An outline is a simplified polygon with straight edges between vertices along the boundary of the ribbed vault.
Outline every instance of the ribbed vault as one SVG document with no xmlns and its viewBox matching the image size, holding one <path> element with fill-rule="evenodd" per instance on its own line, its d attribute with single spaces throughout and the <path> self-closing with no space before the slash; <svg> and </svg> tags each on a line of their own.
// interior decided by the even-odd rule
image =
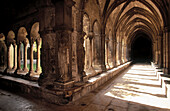
<svg viewBox="0 0 170 111">
<path fill-rule="evenodd" d="M 168 11 L 168 2 L 165 0 L 139 0 L 107 0 L 104 6 L 103 7 L 103 23 L 104 25 L 102 29 L 103 29 L 103 33 L 107 33 L 107 28 L 110 23 L 111 20 L 113 24 L 112 29 L 113 37 L 120 47 L 121 47 L 122 44 L 129 48 L 131 47 L 132 42 L 135 38 L 136 37 L 142 33 L 142 34 L 147 35 L 152 42 L 152 44 L 156 42 L 157 39 L 158 41 L 158 36 L 163 32 L 164 28 L 168 23 L 166 15 L 167 15 Z M 117 52 L 117 56 L 119 56 L 119 52 Z M 153 44 L 152 47 L 154 46 Z"/>
</svg>

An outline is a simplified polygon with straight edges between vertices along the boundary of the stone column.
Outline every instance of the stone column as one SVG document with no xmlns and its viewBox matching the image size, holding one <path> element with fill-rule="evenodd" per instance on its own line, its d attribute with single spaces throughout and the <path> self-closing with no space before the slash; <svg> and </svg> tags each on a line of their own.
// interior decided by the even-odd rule
<svg viewBox="0 0 170 111">
<path fill-rule="evenodd" d="M 125 64 L 127 61 L 127 57 L 126 59 L 127 54 L 125 53 L 127 52 L 126 49 L 127 51 L 126 46 L 124 43 L 123 50 L 124 48 L 123 53 L 123 59 Z"/>
<path fill-rule="evenodd" d="M 153 52 L 152 50 L 153 56 L 153 63 L 155 63 L 156 57 L 156 44 L 157 43 L 153 42 L 152 46 L 153 48 Z"/>
<path fill-rule="evenodd" d="M 116 48 L 117 46 L 116 51 L 116 66 L 119 66 L 120 64 L 120 48 L 119 50 L 120 46 L 119 48 L 120 42 L 119 41 L 115 44 L 117 44 Z"/>
<path fill-rule="evenodd" d="M 40 37 L 37 44 L 37 62 L 36 73 L 39 74 L 41 73 L 40 62 L 40 49 L 41 41 L 42 41 Z"/>
<path fill-rule="evenodd" d="M 116 51 L 117 47 L 116 48 L 117 45 L 117 43 L 114 36 L 114 45 L 113 43 L 114 49 L 113 47 L 114 57 L 113 59 L 114 63 L 114 67 L 116 67 L 117 60 L 116 59 L 116 53 L 117 55 Z"/>
<path fill-rule="evenodd" d="M 164 42 L 165 40 L 164 44 L 165 42 L 164 49 L 165 47 L 164 52 L 164 73 L 169 74 L 170 72 L 170 27 L 165 27 L 164 34 Z"/>
<path fill-rule="evenodd" d="M 33 43 L 31 43 L 30 46 L 30 75 L 33 75 L 34 74 L 33 65 L 33 57 L 34 59 L 33 54 Z"/>
<path fill-rule="evenodd" d="M 39 18 L 40 30 L 40 34 L 42 38 L 42 47 L 41 54 L 42 56 L 41 61 L 42 69 L 42 73 L 39 78 L 38 83 L 41 87 L 47 88 L 50 89 L 54 89 L 55 87 L 54 82 L 59 78 L 58 60 L 58 53 L 57 55 L 58 48 L 58 44 L 56 34 L 54 30 L 55 26 L 55 8 L 54 4 L 53 4 L 48 0 L 42 0 L 39 7 Z M 62 15 L 61 13 L 60 15 Z M 45 1 L 47 2 L 44 2 Z M 48 88 L 49 87 L 51 88 Z"/>
<path fill-rule="evenodd" d="M 17 71 L 21 71 L 21 60 L 20 62 L 21 56 L 20 52 L 21 48 L 21 42 L 19 42 L 18 47 L 18 64 Z"/>
<path fill-rule="evenodd" d="M 101 71 L 101 64 L 100 66 L 101 61 L 100 63 L 101 59 L 99 58 L 101 58 L 100 54 L 101 48 L 101 42 L 100 44 L 101 39 L 100 35 L 96 34 L 94 36 L 93 43 L 95 44 L 94 47 L 93 56 L 94 54 L 95 58 L 94 60 L 96 61 L 93 61 L 94 63 L 93 62 L 94 66 L 93 65 L 94 69 L 99 71 L 100 73 Z"/>
<path fill-rule="evenodd" d="M 28 43 L 24 44 L 24 72 L 27 73 L 28 73 L 27 62 L 27 51 Z"/>
<path fill-rule="evenodd" d="M 123 42 L 119 41 L 119 57 L 120 65 L 122 65 L 122 49 L 123 51 L 122 43 Z"/>
<path fill-rule="evenodd" d="M 159 53 L 158 48 L 158 39 L 156 39 L 155 46 L 156 50 L 155 55 L 155 64 L 158 65 L 158 56 L 159 55 L 158 51 Z"/>
<path fill-rule="evenodd" d="M 84 68 L 85 60 L 85 50 L 83 46 L 85 33 L 80 33 L 79 31 L 78 35 L 77 42 L 76 46 L 77 44 L 77 51 L 76 49 L 77 55 L 77 59 L 78 69 L 78 73 L 81 77 L 81 81 L 86 82 L 87 80 L 86 75 L 84 70 L 85 66 Z"/>
<path fill-rule="evenodd" d="M 109 62 L 109 46 L 108 48 L 109 44 L 109 38 L 107 36 L 105 40 L 106 42 L 106 68 L 109 69 L 110 69 Z"/>
<path fill-rule="evenodd" d="M 122 45 L 121 49 L 122 48 L 121 54 L 121 58 L 122 64 L 125 62 L 125 58 L 124 60 L 125 56 L 125 52 L 124 54 L 125 50 L 124 43 L 123 41 L 121 47 Z"/>
<path fill-rule="evenodd" d="M 10 43 L 7 47 L 7 55 L 8 53 L 7 60 L 8 60 L 7 65 L 7 69 L 11 70 L 12 68 L 10 66 L 11 63 L 10 58 L 10 45 L 11 45 Z"/>
<path fill-rule="evenodd" d="M 163 53 L 163 46 L 162 48 L 163 43 L 162 45 L 163 39 L 161 35 L 159 35 L 158 38 L 158 68 L 162 68 L 163 64 L 163 55 L 162 57 Z"/>
<path fill-rule="evenodd" d="M 100 60 L 101 64 L 101 68 L 103 72 L 106 71 L 105 58 L 105 34 L 101 34 L 101 49 L 100 53 L 101 57 L 101 62 Z"/>
<path fill-rule="evenodd" d="M 166 63 L 166 35 L 164 30 L 163 37 L 163 69 L 165 73 Z"/>
<path fill-rule="evenodd" d="M 88 35 L 88 36 L 90 43 L 89 57 L 89 62 L 90 60 L 89 65 L 89 67 L 86 72 L 91 74 L 95 74 L 96 73 L 92 65 L 93 65 L 93 52 L 92 45 L 92 41 L 94 37 L 94 33 L 92 32 L 91 31 Z"/>
<path fill-rule="evenodd" d="M 51 89 L 58 90 L 64 90 L 73 87 L 74 80 L 73 82 L 72 79 L 72 41 L 71 37 L 72 31 L 72 7 L 75 3 L 71 0 L 54 0 L 55 8 L 55 17 L 51 16 L 53 12 L 52 7 L 47 5 L 42 7 L 41 11 L 40 26 L 43 25 L 40 30 L 42 33 L 42 64 L 43 74 L 41 74 L 40 78 L 39 83 L 42 87 L 46 87 L 50 86 Z M 55 20 L 55 26 L 51 23 L 52 22 L 54 22 L 52 20 Z M 53 32 L 54 27 L 55 28 L 55 33 L 53 33 Z M 51 20 L 51 21 L 50 23 L 49 20 Z M 50 12 L 48 11 L 51 10 Z"/>
<path fill-rule="evenodd" d="M 14 68 L 12 69 L 16 70 L 17 68 L 17 46 L 15 42 L 14 47 Z"/>
</svg>

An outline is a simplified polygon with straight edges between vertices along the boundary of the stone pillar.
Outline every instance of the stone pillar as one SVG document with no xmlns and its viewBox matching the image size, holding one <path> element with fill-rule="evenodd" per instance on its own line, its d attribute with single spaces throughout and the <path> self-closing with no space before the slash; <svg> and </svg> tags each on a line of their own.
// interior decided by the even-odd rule
<svg viewBox="0 0 170 111">
<path fill-rule="evenodd" d="M 107 36 L 105 40 L 106 42 L 106 68 L 109 69 L 110 69 L 109 62 L 109 46 L 108 48 L 109 44 L 109 38 Z"/>
<path fill-rule="evenodd" d="M 127 62 L 127 57 L 126 59 L 127 54 L 125 53 L 127 52 L 126 49 L 127 51 L 126 46 L 124 43 L 123 48 L 123 59 L 124 63 Z"/>
<path fill-rule="evenodd" d="M 158 38 L 158 68 L 162 68 L 163 66 L 163 46 L 162 48 L 163 42 L 162 44 L 163 40 L 163 39 L 161 35 L 159 35 Z"/>
<path fill-rule="evenodd" d="M 105 34 L 101 34 L 101 49 L 100 53 L 101 57 L 101 62 L 100 60 L 101 64 L 101 68 L 103 72 L 106 71 L 105 58 Z"/>
<path fill-rule="evenodd" d="M 158 48 L 158 39 L 156 39 L 155 44 L 155 64 L 158 65 L 158 57 L 159 53 Z"/>
<path fill-rule="evenodd" d="M 7 47 L 7 55 L 8 53 L 7 60 L 8 60 L 7 65 L 7 69 L 11 70 L 12 68 L 10 66 L 11 63 L 10 58 L 10 45 L 11 45 L 10 43 Z"/>
<path fill-rule="evenodd" d="M 17 50 L 18 54 L 18 63 L 17 72 L 21 71 L 21 60 L 20 62 L 21 56 L 20 52 L 21 48 L 21 42 L 19 42 L 18 47 L 18 52 Z"/>
<path fill-rule="evenodd" d="M 125 48 L 123 40 L 122 43 L 121 47 L 122 46 L 121 48 L 122 50 L 121 53 L 121 58 L 122 64 L 125 63 L 125 58 L 124 60 L 125 56 Z"/>
<path fill-rule="evenodd" d="M 114 45 L 113 43 L 114 48 L 113 49 L 114 55 L 113 59 L 114 63 L 114 67 L 116 67 L 117 60 L 116 59 L 116 53 L 117 55 L 116 51 L 117 47 L 116 48 L 117 45 L 117 43 L 114 36 Z"/>
<path fill-rule="evenodd" d="M 119 48 L 120 42 L 115 43 L 117 44 L 116 48 L 117 46 L 116 51 L 116 66 L 119 66 L 120 64 L 120 48 L 119 50 L 120 46 Z"/>
<path fill-rule="evenodd" d="M 28 43 L 25 43 L 24 46 L 24 72 L 27 73 L 28 72 L 27 63 L 27 51 Z"/>
<path fill-rule="evenodd" d="M 41 73 L 40 62 L 40 49 L 41 41 L 42 41 L 40 37 L 37 44 L 37 62 L 36 73 L 39 74 Z"/>
<path fill-rule="evenodd" d="M 123 48 L 122 45 L 122 41 L 119 41 L 119 57 L 120 65 L 122 65 L 122 52 Z"/>
<path fill-rule="evenodd" d="M 30 46 L 30 75 L 33 75 L 34 74 L 33 65 L 33 57 L 34 59 L 33 54 L 33 43 L 31 43 Z"/>
<path fill-rule="evenodd" d="M 42 32 L 41 37 L 42 35 L 42 68 L 43 72 L 40 77 L 39 81 L 39 85 L 43 87 L 47 87 L 51 89 L 62 90 L 67 89 L 72 87 L 74 82 L 72 80 L 72 41 L 71 37 L 72 31 L 72 7 L 75 3 L 71 0 L 54 0 L 55 8 L 55 17 L 54 17 L 50 15 L 54 15 L 53 12 L 53 8 L 50 3 L 46 5 L 41 7 L 40 22 L 40 31 Z M 53 20 L 55 20 L 54 22 L 55 26 L 53 26 Z M 55 34 L 53 31 L 54 27 L 55 29 Z M 51 22 L 48 21 L 51 20 Z M 51 10 L 50 12 L 48 11 Z"/>
<path fill-rule="evenodd" d="M 6 70 L 7 66 L 8 68 L 7 63 L 8 65 L 7 60 L 8 55 L 7 52 L 8 54 L 7 50 L 8 50 L 6 45 L 5 42 L 5 37 L 3 33 L 1 33 L 0 36 L 0 47 L 3 49 L 0 55 L 0 72 L 2 73 Z"/>
<path fill-rule="evenodd" d="M 164 73 L 169 74 L 170 72 L 170 27 L 165 27 L 164 34 L 164 44 L 165 42 L 164 49 Z"/>
<path fill-rule="evenodd" d="M 95 71 L 92 65 L 93 63 L 93 52 L 92 45 L 92 41 L 94 37 L 94 33 L 92 32 L 91 31 L 88 35 L 88 37 L 90 41 L 90 48 L 89 55 L 89 59 L 90 63 L 89 61 L 89 67 L 87 72 L 92 73 L 93 73 L 94 75 Z"/>
<path fill-rule="evenodd" d="M 15 42 L 14 47 L 14 70 L 18 69 L 17 68 L 17 46 Z"/>
<path fill-rule="evenodd" d="M 93 41 L 94 45 L 93 48 L 94 46 L 93 56 L 94 54 L 95 58 L 94 60 L 96 61 L 93 61 L 94 66 L 93 66 L 96 71 L 97 69 L 100 73 L 102 71 L 101 68 L 101 63 L 100 65 L 101 61 L 100 63 L 101 59 L 100 53 L 101 49 L 101 41 L 100 43 L 101 39 L 100 35 L 96 34 L 95 33 Z"/>
<path fill-rule="evenodd" d="M 81 81 L 86 82 L 87 80 L 86 75 L 84 70 L 85 58 L 85 50 L 83 46 L 85 33 L 78 33 L 77 44 L 76 43 L 77 47 L 77 51 L 76 49 L 77 55 L 77 59 L 78 69 L 78 73 L 81 77 Z"/>
</svg>

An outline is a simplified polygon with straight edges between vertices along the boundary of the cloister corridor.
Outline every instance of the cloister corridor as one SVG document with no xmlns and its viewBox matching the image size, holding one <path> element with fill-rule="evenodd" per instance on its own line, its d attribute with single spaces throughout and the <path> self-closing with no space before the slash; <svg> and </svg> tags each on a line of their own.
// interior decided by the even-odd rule
<svg viewBox="0 0 170 111">
<path fill-rule="evenodd" d="M 0 111 L 21 111 L 25 110 L 30 111 L 51 111 L 55 110 L 60 111 L 169 111 L 170 109 L 170 103 L 169 103 L 167 98 L 166 98 L 164 90 L 161 88 L 161 84 L 157 77 L 155 73 L 154 68 L 151 64 L 147 63 L 137 63 L 132 65 L 128 68 L 119 74 L 115 77 L 93 91 L 81 98 L 75 101 L 63 106 L 58 106 L 37 100 L 28 96 L 19 95 L 15 95 L 15 93 L 11 93 L 3 90 L 0 90 Z"/>
<path fill-rule="evenodd" d="M 166 111 L 170 110 L 170 0 L 16 0 L 1 0 L 0 14 L 3 16 L 0 19 L 0 111 Z"/>
</svg>

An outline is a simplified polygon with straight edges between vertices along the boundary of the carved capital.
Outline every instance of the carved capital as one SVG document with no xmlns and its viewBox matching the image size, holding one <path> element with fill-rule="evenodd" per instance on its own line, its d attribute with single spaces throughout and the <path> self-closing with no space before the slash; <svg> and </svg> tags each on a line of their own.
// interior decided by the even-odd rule
<svg viewBox="0 0 170 111">
<path fill-rule="evenodd" d="M 93 32 L 89 32 L 88 35 L 87 35 L 90 40 L 92 40 L 94 37 L 94 33 Z"/>
<path fill-rule="evenodd" d="M 170 32 L 170 26 L 166 26 L 164 29 L 164 32 Z"/>
<path fill-rule="evenodd" d="M 109 37 L 105 37 L 105 41 L 108 43 L 110 41 Z"/>
<path fill-rule="evenodd" d="M 0 41 L 4 41 L 5 40 L 5 36 L 2 32 L 0 35 Z"/>
<path fill-rule="evenodd" d="M 58 39 L 59 47 L 69 47 L 69 43 L 71 42 L 70 39 L 71 35 L 71 31 L 58 31 L 57 30 L 56 35 Z"/>
</svg>

